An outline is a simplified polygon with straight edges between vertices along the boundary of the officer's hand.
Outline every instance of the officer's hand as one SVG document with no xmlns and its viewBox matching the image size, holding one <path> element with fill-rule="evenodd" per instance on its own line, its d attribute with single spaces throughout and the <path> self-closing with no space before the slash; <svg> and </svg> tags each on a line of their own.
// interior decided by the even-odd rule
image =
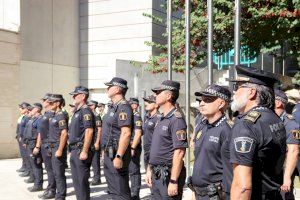
<svg viewBox="0 0 300 200">
<path fill-rule="evenodd" d="M 171 196 L 176 196 L 178 193 L 178 184 L 169 183 L 168 188 L 168 195 Z"/>
<path fill-rule="evenodd" d="M 39 153 L 39 148 L 35 147 L 33 150 L 33 154 L 36 155 Z"/>
<path fill-rule="evenodd" d="M 147 170 L 145 180 L 146 184 L 150 187 L 152 187 L 152 174 L 151 170 Z"/>
<path fill-rule="evenodd" d="M 121 169 L 123 165 L 123 163 L 122 159 L 116 157 L 115 159 L 114 157 L 113 164 L 116 169 Z"/>
<path fill-rule="evenodd" d="M 94 144 L 95 150 L 99 151 L 98 150 L 100 149 L 100 145 L 97 143 Z"/>
<path fill-rule="evenodd" d="M 86 151 L 81 151 L 81 153 L 79 155 L 79 159 L 82 160 L 86 160 L 88 157 L 88 153 L 84 152 Z"/>
<path fill-rule="evenodd" d="M 133 149 L 131 149 L 131 156 L 133 157 L 135 154 L 135 150 Z"/>
<path fill-rule="evenodd" d="M 58 150 L 55 152 L 55 157 L 59 158 L 60 157 L 62 156 L 62 151 Z"/>
<path fill-rule="evenodd" d="M 287 180 L 284 179 L 283 185 L 281 187 L 281 191 L 284 192 L 289 192 L 291 187 L 291 179 L 290 178 Z"/>
</svg>

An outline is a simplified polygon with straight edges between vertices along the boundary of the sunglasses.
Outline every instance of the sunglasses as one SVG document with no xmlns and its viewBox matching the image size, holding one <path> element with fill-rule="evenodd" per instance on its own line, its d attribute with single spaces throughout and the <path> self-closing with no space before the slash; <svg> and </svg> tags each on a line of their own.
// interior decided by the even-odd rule
<svg viewBox="0 0 300 200">
<path fill-rule="evenodd" d="M 218 99 L 218 97 L 210 96 L 202 96 L 201 100 L 205 103 L 211 103 Z"/>
<path fill-rule="evenodd" d="M 244 82 L 243 84 L 239 83 L 234 83 L 233 86 L 233 91 L 236 91 L 241 88 L 249 88 L 249 86 L 247 86 Z"/>
</svg>

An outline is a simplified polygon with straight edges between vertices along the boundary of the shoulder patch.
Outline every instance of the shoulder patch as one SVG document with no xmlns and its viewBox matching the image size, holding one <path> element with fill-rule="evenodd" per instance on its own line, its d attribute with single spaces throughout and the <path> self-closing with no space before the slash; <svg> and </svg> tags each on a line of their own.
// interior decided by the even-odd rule
<svg viewBox="0 0 300 200">
<path fill-rule="evenodd" d="M 124 99 L 120 101 L 120 104 L 127 104 L 127 101 Z"/>
<path fill-rule="evenodd" d="M 142 126 L 142 121 L 138 120 L 137 122 L 136 120 L 136 124 L 135 122 L 136 126 Z"/>
<path fill-rule="evenodd" d="M 182 115 L 179 111 L 175 111 L 174 114 L 175 117 L 178 118 L 182 118 Z"/>
<path fill-rule="evenodd" d="M 102 122 L 99 120 L 96 121 L 96 126 L 98 126 L 98 127 L 102 126 Z"/>
<path fill-rule="evenodd" d="M 294 117 L 292 115 L 288 114 L 286 114 L 286 117 L 291 120 L 294 120 Z"/>
<path fill-rule="evenodd" d="M 86 114 L 83 116 L 85 121 L 90 121 L 91 119 L 91 114 Z"/>
<path fill-rule="evenodd" d="M 186 140 L 186 131 L 184 130 L 180 130 L 176 132 L 177 139 L 180 141 Z"/>
<path fill-rule="evenodd" d="M 202 129 L 197 133 L 196 138 L 198 140 L 199 140 L 202 134 Z"/>
<path fill-rule="evenodd" d="M 234 139 L 235 151 L 241 153 L 249 153 L 251 151 L 253 142 L 253 139 L 252 139 L 248 137 L 238 137 Z"/>
<path fill-rule="evenodd" d="M 232 128 L 234 124 L 234 122 L 230 120 L 228 120 L 226 121 L 230 128 Z"/>
<path fill-rule="evenodd" d="M 123 121 L 127 120 L 127 113 L 123 112 L 120 112 L 119 115 L 119 120 Z"/>
<path fill-rule="evenodd" d="M 66 124 L 66 120 L 60 120 L 59 122 L 59 126 L 65 126 Z"/>
<path fill-rule="evenodd" d="M 261 115 L 258 111 L 250 111 L 244 118 L 244 119 L 253 123 L 255 123 L 257 120 Z"/>
<path fill-rule="evenodd" d="M 300 138 L 300 130 L 291 130 L 292 135 L 293 133 L 293 138 L 299 140 Z"/>
</svg>

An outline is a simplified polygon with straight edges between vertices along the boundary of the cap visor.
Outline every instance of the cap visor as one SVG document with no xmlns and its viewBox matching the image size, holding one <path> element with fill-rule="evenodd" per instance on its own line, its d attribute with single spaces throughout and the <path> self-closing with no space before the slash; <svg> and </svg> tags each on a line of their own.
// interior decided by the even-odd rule
<svg viewBox="0 0 300 200">
<path fill-rule="evenodd" d="M 158 87 L 151 89 L 154 93 L 158 93 L 157 92 L 165 90 L 165 89 L 161 87 Z"/>
<path fill-rule="evenodd" d="M 76 92 L 71 92 L 68 94 L 73 95 L 79 94 Z"/>
<path fill-rule="evenodd" d="M 216 97 L 216 95 L 211 94 L 207 92 L 195 92 L 195 96 L 205 96 Z"/>
<path fill-rule="evenodd" d="M 104 85 L 109 86 L 113 86 L 113 84 L 109 82 L 105 82 Z"/>
</svg>

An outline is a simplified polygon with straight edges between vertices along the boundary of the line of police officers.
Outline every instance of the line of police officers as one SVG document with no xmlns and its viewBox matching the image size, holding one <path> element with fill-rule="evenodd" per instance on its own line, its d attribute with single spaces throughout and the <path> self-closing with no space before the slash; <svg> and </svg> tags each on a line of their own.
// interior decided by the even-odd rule
<svg viewBox="0 0 300 200">
<path fill-rule="evenodd" d="M 71 94 L 74 100 L 74 110 L 70 120 L 62 108 L 65 104 L 62 95 L 48 93 L 43 99 L 44 115 L 41 115 L 42 105 L 37 103 L 28 111 L 29 105 L 25 103 L 20 104 L 21 114 L 18 125 L 17 136 L 23 163 L 21 171 L 25 171 L 22 176 L 31 175 L 27 182 L 34 182 L 34 186 L 28 189 L 33 192 L 42 190 L 42 160 L 44 162 L 48 177 L 48 186 L 41 198 L 66 199 L 66 182 L 65 171 L 68 146 L 71 155 L 70 160 L 72 177 L 77 199 L 83 200 L 90 199 L 90 189 L 88 180 L 90 176 L 90 167 L 93 166 L 94 175 L 92 185 L 100 184 L 100 148 L 103 152 L 104 173 L 108 186 L 108 193 L 111 199 L 139 199 L 141 185 L 140 158 L 142 150 L 141 138 L 144 134 L 144 157 L 146 172 L 146 182 L 151 189 L 150 199 L 181 199 L 186 178 L 186 171 L 183 160 L 188 145 L 185 120 L 176 104 L 179 94 L 180 86 L 178 82 L 168 80 L 152 90 L 155 94 L 144 99 L 147 112 L 143 121 L 138 111 L 139 100 L 132 97 L 129 102 L 124 99 L 128 89 L 126 80 L 116 77 L 106 84 L 108 97 L 112 100 L 103 119 L 95 112 L 98 101 L 88 101 L 89 90 L 79 85 Z M 198 97 L 200 114 L 196 117 L 196 125 L 190 144 L 194 149 L 195 158 L 192 177 L 187 177 L 187 186 L 194 191 L 196 199 L 293 199 L 292 184 L 298 159 L 300 132 L 299 126 L 292 117 L 285 112 L 286 96 L 281 90 L 273 90 L 276 79 L 273 74 L 249 67 L 237 66 L 238 79 L 228 81 L 234 82 L 235 90 L 233 97 L 227 88 L 214 84 L 210 85 L 203 91 L 194 93 Z M 229 119 L 226 111 L 231 102 L 232 111 L 237 113 L 233 121 Z"/>
</svg>

